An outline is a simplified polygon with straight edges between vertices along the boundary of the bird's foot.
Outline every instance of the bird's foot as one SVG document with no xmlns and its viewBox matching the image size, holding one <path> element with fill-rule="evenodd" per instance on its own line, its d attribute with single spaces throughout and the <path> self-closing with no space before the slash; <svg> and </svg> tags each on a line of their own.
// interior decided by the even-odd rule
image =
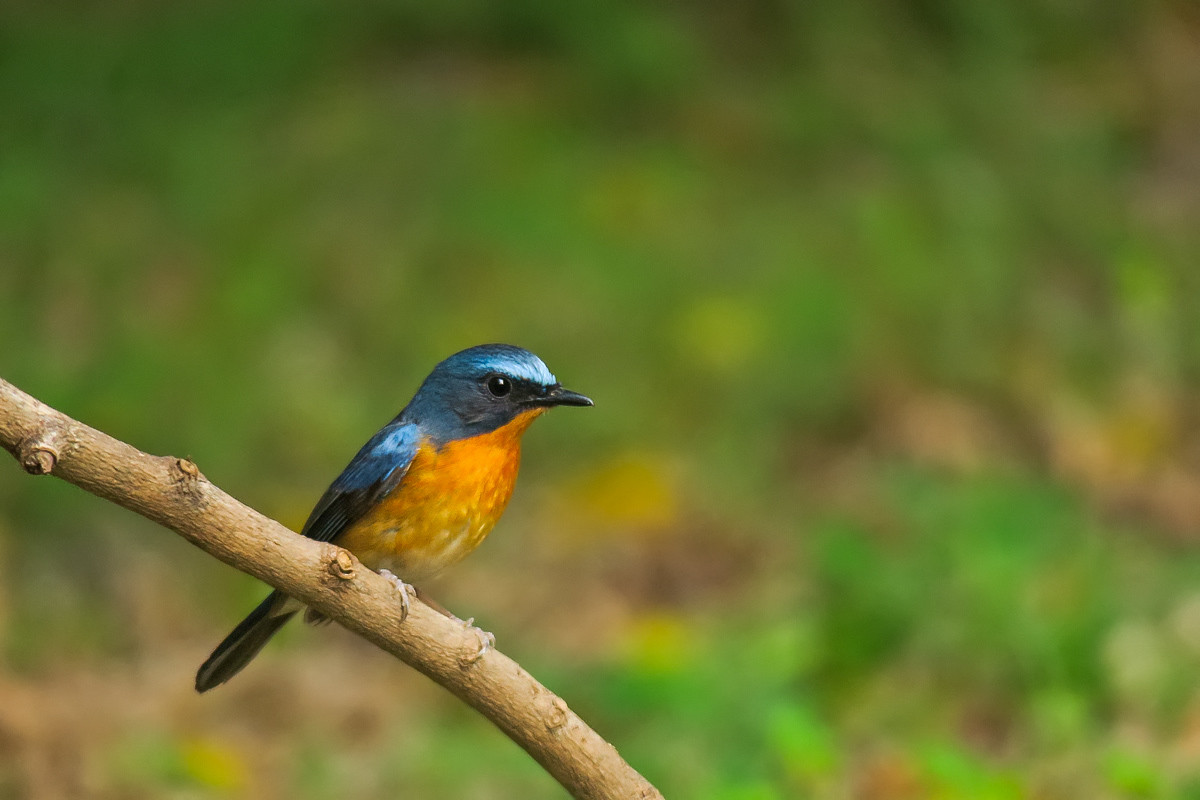
<svg viewBox="0 0 1200 800">
<path fill-rule="evenodd" d="M 415 588 L 403 582 L 401 578 L 390 571 L 386 569 L 380 569 L 379 574 L 389 580 L 395 587 L 400 595 L 402 612 L 401 610 L 400 624 L 404 622 L 409 614 L 411 607 L 409 592 L 415 593 Z"/>
<path fill-rule="evenodd" d="M 496 640 L 494 634 L 484 630 L 474 625 L 474 618 L 470 618 L 466 620 L 459 620 L 465 629 L 474 632 L 479 640 L 479 648 L 472 654 L 465 656 L 460 659 L 461 663 L 465 666 L 473 665 L 483 658 L 486 653 L 495 647 Z"/>
<path fill-rule="evenodd" d="M 487 652 L 495 647 L 495 635 L 474 625 L 474 617 L 466 620 L 461 619 L 416 586 L 410 587 L 416 596 L 424 603 L 448 618 L 462 625 L 464 629 L 475 633 L 479 641 L 479 646 L 475 651 L 467 655 L 460 657 L 460 663 L 464 666 L 469 666 L 478 662 Z"/>
</svg>

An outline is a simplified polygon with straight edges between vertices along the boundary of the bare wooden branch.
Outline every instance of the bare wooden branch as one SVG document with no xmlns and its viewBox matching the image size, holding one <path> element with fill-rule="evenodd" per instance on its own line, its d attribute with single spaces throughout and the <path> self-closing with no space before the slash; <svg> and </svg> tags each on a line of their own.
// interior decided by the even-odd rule
<svg viewBox="0 0 1200 800">
<path fill-rule="evenodd" d="M 476 660 L 480 642 L 475 634 L 415 599 L 408 616 L 401 623 L 401 603 L 394 585 L 362 565 L 348 552 L 336 546 L 307 539 L 251 509 L 210 483 L 191 460 L 152 456 L 62 414 L 0 379 L 0 443 L 29 473 L 54 475 L 170 528 L 214 557 L 293 596 L 427 675 L 485 716 L 531 755 L 576 799 L 661 798 L 661 794 L 558 698 L 509 658 L 494 650 Z"/>
</svg>

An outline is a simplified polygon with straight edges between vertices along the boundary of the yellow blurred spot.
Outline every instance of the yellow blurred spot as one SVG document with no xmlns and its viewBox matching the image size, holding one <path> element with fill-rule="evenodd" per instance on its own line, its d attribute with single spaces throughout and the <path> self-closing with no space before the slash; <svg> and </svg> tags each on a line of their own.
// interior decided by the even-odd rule
<svg viewBox="0 0 1200 800">
<path fill-rule="evenodd" d="M 590 475 L 576 490 L 576 508 L 601 522 L 614 525 L 648 527 L 665 527 L 676 520 L 678 515 L 678 500 L 676 492 L 662 465 L 662 460 L 644 455 L 630 455 L 610 462 Z"/>
<path fill-rule="evenodd" d="M 210 739 L 194 739 L 185 742 L 180 746 L 184 768 L 189 776 L 205 786 L 224 791 L 237 791 L 247 784 L 248 773 L 246 763 L 237 749 L 230 745 Z"/>
<path fill-rule="evenodd" d="M 1114 457 L 1134 467 L 1145 467 L 1162 459 L 1174 441 L 1172 426 L 1164 414 L 1155 413 L 1153 409 L 1130 408 L 1116 414 L 1109 421 L 1108 435 Z"/>
<path fill-rule="evenodd" d="M 682 354 L 703 367 L 720 371 L 734 371 L 745 366 L 759 351 L 764 339 L 764 332 L 761 311 L 744 299 L 727 296 L 715 296 L 700 300 L 685 310 L 678 320 L 677 333 Z"/>
<path fill-rule="evenodd" d="M 635 620 L 627 632 L 627 652 L 630 663 L 642 672 L 658 674 L 679 672 L 693 656 L 695 649 L 694 633 L 682 618 L 664 613 L 645 615 Z"/>
</svg>

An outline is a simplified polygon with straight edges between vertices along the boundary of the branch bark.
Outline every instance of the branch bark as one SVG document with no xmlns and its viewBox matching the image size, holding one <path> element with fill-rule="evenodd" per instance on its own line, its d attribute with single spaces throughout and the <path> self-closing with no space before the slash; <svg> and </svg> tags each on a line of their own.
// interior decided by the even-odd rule
<svg viewBox="0 0 1200 800">
<path fill-rule="evenodd" d="M 293 596 L 419 670 L 484 715 L 544 767 L 573 797 L 582 800 L 659 798 L 663 796 L 558 698 L 508 657 L 493 649 L 477 661 L 478 637 L 414 598 L 407 618 L 401 623 L 401 604 L 393 584 L 360 564 L 347 550 L 303 537 L 246 506 L 210 483 L 190 460 L 152 456 L 66 416 L 0 379 L 0 443 L 30 474 L 51 474 L 166 526 L 216 558 Z"/>
</svg>

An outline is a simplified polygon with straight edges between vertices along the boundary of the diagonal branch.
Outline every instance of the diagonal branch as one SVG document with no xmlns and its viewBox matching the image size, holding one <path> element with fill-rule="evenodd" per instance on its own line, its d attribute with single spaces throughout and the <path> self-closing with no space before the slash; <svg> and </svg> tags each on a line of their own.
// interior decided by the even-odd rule
<svg viewBox="0 0 1200 800">
<path fill-rule="evenodd" d="M 493 650 L 477 661 L 478 637 L 423 603 L 413 601 L 410 615 L 401 623 L 401 605 L 393 584 L 360 564 L 350 553 L 333 545 L 309 540 L 251 509 L 210 483 L 190 460 L 152 456 L 62 414 L 0 379 L 0 442 L 31 474 L 51 474 L 166 526 L 220 560 L 267 583 L 337 621 L 436 681 L 485 716 L 540 763 L 573 797 L 578 799 L 661 798 L 661 794 L 558 698 L 507 656 Z"/>
</svg>

